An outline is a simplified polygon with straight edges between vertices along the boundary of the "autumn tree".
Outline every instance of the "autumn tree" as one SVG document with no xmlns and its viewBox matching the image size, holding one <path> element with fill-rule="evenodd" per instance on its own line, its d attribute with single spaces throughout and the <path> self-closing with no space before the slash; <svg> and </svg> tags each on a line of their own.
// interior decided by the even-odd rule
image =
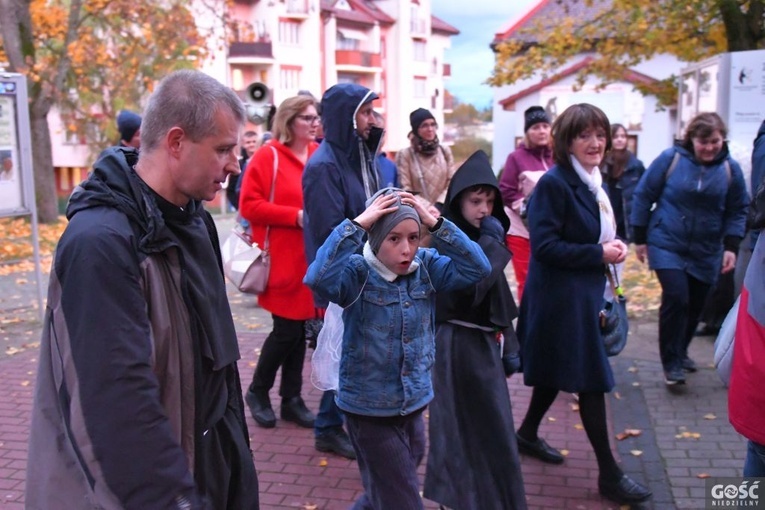
<svg viewBox="0 0 765 510">
<path fill-rule="evenodd" d="M 22 73 L 27 76 L 36 198 L 40 222 L 54 222 L 58 215 L 48 118 L 52 106 L 57 106 L 69 132 L 96 149 L 115 143 L 118 137 L 115 120 L 118 111 L 125 107 L 140 110 L 140 104 L 157 80 L 173 70 L 198 66 L 205 57 L 211 35 L 198 27 L 190 9 L 191 2 L 179 0 L 87 0 L 0 0 L 0 62 L 7 61 L 7 71 Z M 208 11 L 208 18 L 227 12 L 226 0 L 208 0 L 193 3 Z"/>
<path fill-rule="evenodd" d="M 582 84 L 588 74 L 599 76 L 603 85 L 620 80 L 625 70 L 658 54 L 671 54 L 686 62 L 698 61 L 722 52 L 765 48 L 764 0 L 548 0 L 557 4 L 566 15 L 554 18 L 539 16 L 539 21 L 528 25 L 504 40 L 493 43 L 496 56 L 495 68 L 487 83 L 494 86 L 510 84 L 539 72 L 545 77 L 577 55 L 587 54 L 593 57 L 592 63 L 580 72 L 579 80 Z M 642 93 L 656 95 L 664 105 L 675 104 L 677 95 L 675 76 L 655 83 L 635 85 Z"/>
</svg>

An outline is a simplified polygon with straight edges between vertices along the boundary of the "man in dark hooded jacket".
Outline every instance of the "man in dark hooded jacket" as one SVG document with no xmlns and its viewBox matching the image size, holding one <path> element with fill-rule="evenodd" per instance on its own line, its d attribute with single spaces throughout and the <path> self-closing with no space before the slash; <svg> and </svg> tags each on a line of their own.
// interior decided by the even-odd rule
<svg viewBox="0 0 765 510">
<path fill-rule="evenodd" d="M 240 173 L 235 150 L 246 117 L 241 101 L 231 90 L 199 71 L 179 71 L 162 80 L 150 99 L 143 122 L 141 156 L 132 148 L 115 147 L 103 151 L 88 179 L 73 192 L 67 210 L 69 223 L 57 246 L 51 274 L 30 433 L 26 494 L 27 509 L 156 509 L 255 510 L 259 507 L 257 478 L 250 450 L 237 362 L 240 356 L 221 266 L 219 242 L 211 216 L 203 209 L 202 200 L 213 200 L 228 176 Z"/>
<path fill-rule="evenodd" d="M 305 246 L 308 264 L 314 261 L 317 251 L 335 227 L 346 218 L 354 218 L 366 209 L 365 203 L 381 186 L 375 158 L 384 132 L 375 123 L 372 101 L 379 98 L 373 91 L 355 84 L 345 83 L 330 87 L 322 97 L 321 106 L 324 140 L 305 166 L 302 183 L 304 199 L 304 228 Z M 315 446 L 320 451 L 330 451 L 349 458 L 355 458 L 355 454 L 347 434 L 342 427 L 343 421 L 342 416 L 334 401 L 334 392 L 328 391 L 323 395 L 315 422 Z M 314 299 L 318 308 L 325 308 L 328 303 L 315 295 Z"/>
</svg>

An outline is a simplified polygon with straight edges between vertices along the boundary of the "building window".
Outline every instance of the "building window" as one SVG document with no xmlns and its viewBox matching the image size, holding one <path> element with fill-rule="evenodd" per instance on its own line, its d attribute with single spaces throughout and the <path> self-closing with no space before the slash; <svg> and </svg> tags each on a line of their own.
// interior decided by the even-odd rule
<svg viewBox="0 0 765 510">
<path fill-rule="evenodd" d="M 356 75 L 348 74 L 338 73 L 338 83 L 351 83 L 359 85 L 361 84 L 360 76 Z"/>
<path fill-rule="evenodd" d="M 280 68 L 280 88 L 287 90 L 300 90 L 300 85 L 301 69 L 293 67 L 285 67 Z"/>
<path fill-rule="evenodd" d="M 417 39 L 413 40 L 414 60 L 420 62 L 427 61 L 427 50 L 426 41 Z"/>
<path fill-rule="evenodd" d="M 338 50 L 345 50 L 358 51 L 360 48 L 360 40 L 357 38 L 350 38 L 345 36 L 343 32 L 338 31 L 336 45 Z"/>
<path fill-rule="evenodd" d="M 300 23 L 286 20 L 279 20 L 279 42 L 286 45 L 298 46 L 300 42 L 299 39 L 299 35 Z"/>
<path fill-rule="evenodd" d="M 412 4 L 410 12 L 411 18 L 410 22 L 411 24 L 410 28 L 412 33 L 417 34 L 425 34 L 427 26 L 426 25 L 426 20 L 419 5 L 420 4 Z"/>
<path fill-rule="evenodd" d="M 414 82 L 414 97 L 418 98 L 422 98 L 426 97 L 426 85 L 427 81 L 425 77 L 415 77 Z"/>
</svg>

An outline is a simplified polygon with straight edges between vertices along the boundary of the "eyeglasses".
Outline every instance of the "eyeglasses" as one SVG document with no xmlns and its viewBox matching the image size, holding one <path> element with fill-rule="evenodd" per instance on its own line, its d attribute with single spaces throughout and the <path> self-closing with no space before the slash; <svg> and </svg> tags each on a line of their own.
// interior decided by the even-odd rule
<svg viewBox="0 0 765 510">
<path fill-rule="evenodd" d="M 436 129 L 438 128 L 438 124 L 435 122 L 424 122 L 426 123 L 422 123 L 419 128 L 422 129 Z"/>
<path fill-rule="evenodd" d="M 321 117 L 317 115 L 297 115 L 296 117 L 309 123 L 310 124 L 318 123 L 321 119 Z"/>
</svg>

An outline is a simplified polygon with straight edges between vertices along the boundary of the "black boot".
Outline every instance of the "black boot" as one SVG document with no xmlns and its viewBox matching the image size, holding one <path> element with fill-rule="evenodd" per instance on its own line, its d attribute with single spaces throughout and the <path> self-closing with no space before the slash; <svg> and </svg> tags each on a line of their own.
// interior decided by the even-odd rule
<svg viewBox="0 0 765 510">
<path fill-rule="evenodd" d="M 245 400 L 250 410 L 252 417 L 260 427 L 267 428 L 273 428 L 276 424 L 276 418 L 269 399 L 268 392 L 260 389 L 253 390 L 250 388 L 245 395 Z"/>
<path fill-rule="evenodd" d="M 315 416 L 307 408 L 301 396 L 291 397 L 291 398 L 282 400 L 280 415 L 283 420 L 290 421 L 302 427 L 309 428 L 313 428 Z"/>
<path fill-rule="evenodd" d="M 318 451 L 327 452 L 332 452 L 349 459 L 356 459 L 356 454 L 354 450 L 349 437 L 342 427 L 335 427 L 315 437 L 315 447 Z"/>
</svg>

